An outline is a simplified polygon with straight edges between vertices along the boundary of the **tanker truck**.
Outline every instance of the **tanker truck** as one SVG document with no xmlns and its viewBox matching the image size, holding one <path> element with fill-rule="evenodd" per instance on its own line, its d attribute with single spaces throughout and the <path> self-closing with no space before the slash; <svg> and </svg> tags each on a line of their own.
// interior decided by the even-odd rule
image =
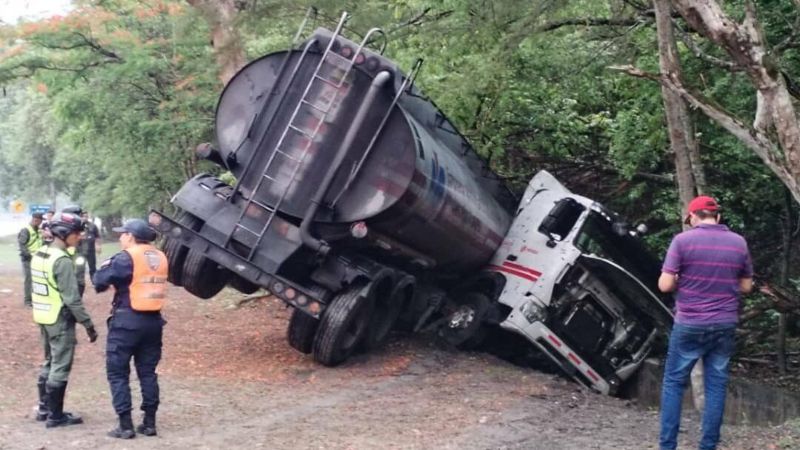
<svg viewBox="0 0 800 450">
<path fill-rule="evenodd" d="M 669 301 L 655 289 L 660 266 L 621 217 L 585 196 L 573 194 L 547 171 L 533 176 L 520 199 L 515 197 L 434 103 L 420 92 L 413 81 L 420 67 L 419 60 L 407 74 L 383 54 L 383 33 L 372 28 L 358 44 L 342 36 L 345 14 L 334 30 L 317 29 L 305 40 L 297 36 L 291 49 L 258 58 L 239 71 L 224 88 L 215 111 L 215 144 L 198 146 L 197 154 L 231 172 L 236 181 L 230 185 L 207 173 L 188 180 L 171 200 L 176 213 L 151 212 L 150 221 L 161 233 L 169 265 L 169 281 L 202 298 L 211 298 L 227 285 L 249 294 L 262 287 L 293 308 L 286 335 L 290 346 L 326 366 L 337 366 L 353 354 L 380 347 L 392 329 L 432 330 L 460 348 L 478 345 L 489 329 L 510 334 L 548 357 L 576 381 L 601 393 L 612 394 L 631 376 L 672 325 Z"/>
</svg>

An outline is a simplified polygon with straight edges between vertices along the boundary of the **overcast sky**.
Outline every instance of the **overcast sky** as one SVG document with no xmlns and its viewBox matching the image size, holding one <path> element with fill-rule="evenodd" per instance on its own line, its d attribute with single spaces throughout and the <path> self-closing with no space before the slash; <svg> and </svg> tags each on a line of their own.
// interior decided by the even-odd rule
<svg viewBox="0 0 800 450">
<path fill-rule="evenodd" d="M 21 17 L 28 19 L 34 20 L 65 13 L 69 10 L 71 4 L 70 0 L 0 0 L 0 20 L 6 23 L 13 24 Z"/>
</svg>

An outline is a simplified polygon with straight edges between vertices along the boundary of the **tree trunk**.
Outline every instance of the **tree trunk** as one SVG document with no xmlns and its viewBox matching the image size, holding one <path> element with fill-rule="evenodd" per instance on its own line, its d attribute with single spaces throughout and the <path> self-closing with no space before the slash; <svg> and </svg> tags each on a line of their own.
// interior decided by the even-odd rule
<svg viewBox="0 0 800 450">
<path fill-rule="evenodd" d="M 198 9 L 203 15 L 210 26 L 212 42 L 220 72 L 219 77 L 223 84 L 227 84 L 236 72 L 244 66 L 246 61 L 241 37 L 235 26 L 235 20 L 238 12 L 235 0 L 186 0 L 190 5 Z"/>
<path fill-rule="evenodd" d="M 680 96 L 666 87 L 662 85 L 662 93 L 668 130 L 670 145 L 675 161 L 675 169 L 681 206 L 688 204 L 696 194 L 696 185 L 692 161 L 689 148 L 696 146 L 686 104 Z M 681 79 L 681 70 L 671 22 L 671 9 L 668 0 L 654 0 L 659 52 L 660 69 L 662 74 L 677 79 Z"/>
<path fill-rule="evenodd" d="M 700 160 L 698 147 L 695 137 L 686 102 L 677 93 L 662 84 L 662 92 L 671 148 L 675 159 L 675 166 L 681 209 L 692 200 L 698 192 L 697 178 L 701 178 L 705 185 L 705 178 Z M 662 75 L 677 80 L 681 79 L 681 68 L 676 45 L 671 18 L 672 11 L 668 0 L 654 0 L 654 6 L 658 41 L 660 70 Z M 701 359 L 695 366 L 691 375 L 692 390 L 695 408 L 700 412 L 704 406 L 703 368 Z"/>
<path fill-rule="evenodd" d="M 784 217 L 781 224 L 782 238 L 782 246 L 780 272 L 780 278 L 779 283 L 784 286 L 789 285 L 789 273 L 792 250 L 792 230 L 793 226 L 792 219 L 792 202 L 791 197 L 787 190 L 786 198 L 784 204 Z M 786 353 L 786 335 L 788 319 L 788 312 L 780 312 L 776 342 L 776 349 L 778 369 L 780 374 L 784 376 L 787 372 Z"/>
<path fill-rule="evenodd" d="M 730 18 L 714 0 L 672 0 L 672 5 L 693 29 L 725 50 L 736 65 L 746 73 L 757 91 L 757 110 L 752 128 L 743 126 L 736 119 L 705 102 L 698 101 L 706 114 L 731 132 L 757 153 L 789 189 L 796 201 L 800 202 L 800 126 L 791 97 L 777 64 L 770 55 L 755 15 L 755 6 L 747 0 L 744 20 L 740 23 Z M 768 136 L 771 130 L 777 137 L 777 142 L 773 142 Z M 673 80 L 680 91 L 682 87 L 679 80 Z M 693 104 L 691 98 L 683 97 Z"/>
</svg>

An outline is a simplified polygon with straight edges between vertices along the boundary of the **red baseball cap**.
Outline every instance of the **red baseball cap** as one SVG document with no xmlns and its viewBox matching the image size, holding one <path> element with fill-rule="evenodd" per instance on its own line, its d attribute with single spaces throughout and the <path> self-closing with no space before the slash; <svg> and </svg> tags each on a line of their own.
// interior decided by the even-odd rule
<svg viewBox="0 0 800 450">
<path fill-rule="evenodd" d="M 715 199 L 709 196 L 698 196 L 693 199 L 689 204 L 687 208 L 687 214 L 685 219 L 685 223 L 688 224 L 690 223 L 690 215 L 699 211 L 703 210 L 713 212 L 719 211 L 720 208 L 719 205 Z"/>
</svg>

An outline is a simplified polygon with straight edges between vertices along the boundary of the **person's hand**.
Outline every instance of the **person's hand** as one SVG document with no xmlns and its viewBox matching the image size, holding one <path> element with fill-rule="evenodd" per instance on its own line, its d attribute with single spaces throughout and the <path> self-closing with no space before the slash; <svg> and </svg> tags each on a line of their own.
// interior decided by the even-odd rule
<svg viewBox="0 0 800 450">
<path fill-rule="evenodd" d="M 90 343 L 94 343 L 97 339 L 98 338 L 98 334 L 95 329 L 94 326 L 91 326 L 86 328 L 86 330 L 89 340 Z"/>
</svg>

